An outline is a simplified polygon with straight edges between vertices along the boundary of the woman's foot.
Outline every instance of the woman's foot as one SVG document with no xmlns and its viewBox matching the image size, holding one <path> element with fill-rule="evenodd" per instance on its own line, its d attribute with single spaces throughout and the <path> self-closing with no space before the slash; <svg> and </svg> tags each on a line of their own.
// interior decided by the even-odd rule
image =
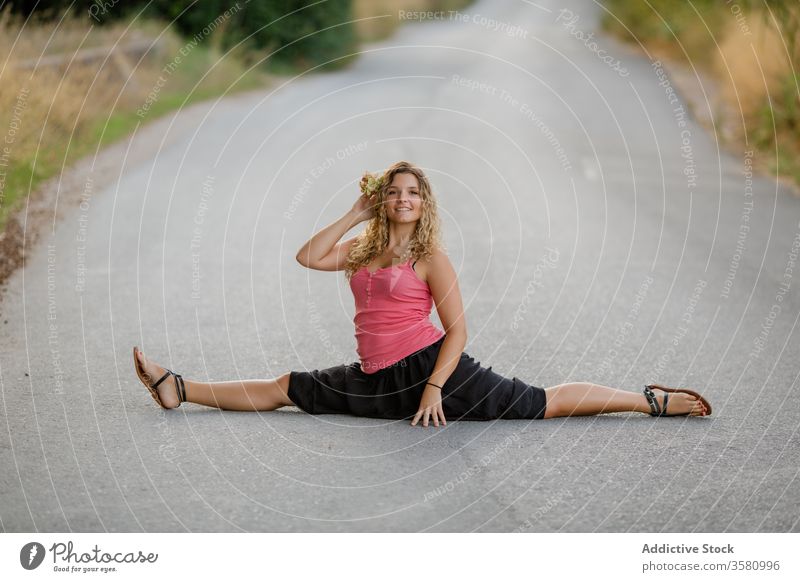
<svg viewBox="0 0 800 582">
<path fill-rule="evenodd" d="M 708 412 L 705 406 L 700 399 L 693 395 L 681 392 L 670 392 L 667 407 L 667 414 L 664 416 L 680 415 L 688 412 L 690 416 L 705 416 Z M 664 396 L 666 392 L 657 388 L 652 388 L 660 409 L 663 410 Z"/>
<path fill-rule="evenodd" d="M 169 409 L 177 407 L 180 403 L 178 395 L 175 376 L 170 375 L 159 384 L 156 389 L 160 400 L 163 406 Z M 146 358 L 142 352 L 137 349 L 135 355 L 144 373 L 145 381 L 151 386 L 161 378 L 167 372 L 164 368 Z"/>
</svg>

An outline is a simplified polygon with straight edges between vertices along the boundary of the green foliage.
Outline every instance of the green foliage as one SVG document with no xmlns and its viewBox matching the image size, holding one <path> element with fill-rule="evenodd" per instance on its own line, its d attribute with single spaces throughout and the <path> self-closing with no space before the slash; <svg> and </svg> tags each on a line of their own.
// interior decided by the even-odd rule
<svg viewBox="0 0 800 582">
<path fill-rule="evenodd" d="M 759 110 L 758 115 L 759 122 L 752 133 L 758 146 L 764 148 L 774 146 L 776 141 L 781 142 L 781 136 L 793 137 L 796 142 L 800 133 L 800 109 L 798 97 L 798 86 L 800 86 L 800 78 L 790 74 L 782 79 L 779 91 L 772 95 L 772 99 L 764 103 Z"/>
<path fill-rule="evenodd" d="M 663 46 L 673 46 L 674 57 L 702 64 L 707 64 L 707 60 L 716 49 L 716 45 L 726 14 L 720 10 L 720 0 L 647 0 L 609 0 L 604 3 L 607 12 L 603 13 L 602 24 L 606 29 L 631 42 L 646 44 L 654 42 Z"/>
<path fill-rule="evenodd" d="M 136 15 L 156 18 L 171 23 L 188 39 L 212 37 L 225 50 L 244 40 L 248 46 L 267 53 L 275 52 L 265 63 L 266 68 L 282 71 L 293 68 L 307 68 L 334 61 L 320 68 L 327 69 L 343 67 L 350 59 L 340 57 L 357 52 L 357 38 L 353 25 L 351 0 L 253 0 L 249 3 L 242 0 L 77 0 L 71 5 L 70 12 L 75 15 L 84 15 L 96 25 Z M 58 19 L 66 4 L 55 0 L 14 1 L 11 12 L 27 16 L 32 13 L 38 19 L 50 20 Z"/>
<path fill-rule="evenodd" d="M 798 86 L 800 86 L 800 78 L 795 74 L 787 76 L 783 79 L 780 91 L 782 107 L 778 112 L 777 121 L 778 125 L 788 132 L 798 136 L 800 135 L 800 110 L 798 96 Z"/>
<path fill-rule="evenodd" d="M 266 62 L 267 67 L 283 70 L 287 67 L 306 68 L 318 65 L 356 51 L 357 41 L 353 27 L 349 22 L 352 18 L 350 0 L 330 0 L 314 3 L 310 0 L 256 1 L 247 3 L 228 0 L 153 0 L 148 9 L 150 13 L 173 22 L 187 38 L 204 37 L 213 29 L 223 49 L 227 49 L 243 41 L 253 48 L 272 54 Z M 341 59 L 321 68 L 338 68 L 346 59 Z"/>
</svg>

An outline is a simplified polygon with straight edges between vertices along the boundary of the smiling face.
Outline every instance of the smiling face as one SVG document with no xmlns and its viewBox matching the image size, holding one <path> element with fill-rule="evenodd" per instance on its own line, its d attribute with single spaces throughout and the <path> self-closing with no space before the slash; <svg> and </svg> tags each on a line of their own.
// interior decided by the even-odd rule
<svg viewBox="0 0 800 582">
<path fill-rule="evenodd" d="M 414 174 L 406 173 L 396 173 L 386 192 L 385 207 L 387 217 L 390 222 L 407 223 L 418 221 L 421 217 L 422 201 L 417 178 Z"/>
</svg>

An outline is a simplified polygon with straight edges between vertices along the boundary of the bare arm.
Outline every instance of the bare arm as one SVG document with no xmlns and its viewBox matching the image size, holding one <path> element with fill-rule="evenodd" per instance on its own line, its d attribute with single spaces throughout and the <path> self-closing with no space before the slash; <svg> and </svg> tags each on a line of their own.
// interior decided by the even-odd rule
<svg viewBox="0 0 800 582">
<path fill-rule="evenodd" d="M 440 348 L 434 368 L 429 377 L 430 384 L 425 384 L 418 411 L 411 423 L 414 427 L 421 418 L 423 426 L 427 428 L 429 417 L 438 428 L 440 420 L 446 426 L 446 420 L 443 409 L 440 390 L 457 366 L 466 343 L 467 333 L 461 297 L 456 274 L 446 254 L 442 250 L 437 250 L 426 267 L 427 281 L 446 334 L 445 338 Z"/>
<path fill-rule="evenodd" d="M 427 270 L 428 275 L 427 279 L 438 314 L 446 333 L 445 339 L 440 349 L 435 366 L 428 380 L 439 386 L 443 386 L 457 365 L 466 344 L 467 332 L 461 296 L 456 273 L 446 254 L 438 249 L 431 259 L 431 263 Z M 429 386 L 425 389 L 437 389 Z"/>
<path fill-rule="evenodd" d="M 360 222 L 352 211 L 348 212 L 336 221 L 317 233 L 301 247 L 296 256 L 297 261 L 302 265 L 311 269 L 326 271 L 336 271 L 343 270 L 346 262 L 350 247 L 355 239 L 354 237 L 340 243 L 338 241 L 354 226 Z"/>
<path fill-rule="evenodd" d="M 350 248 L 356 236 L 341 243 L 337 242 L 353 227 L 363 221 L 368 220 L 374 216 L 374 210 L 373 205 L 376 198 L 374 194 L 369 196 L 362 194 L 356 201 L 348 212 L 336 221 L 315 234 L 297 253 L 296 260 L 302 265 L 308 268 L 326 271 L 338 271 L 344 269 Z M 362 184 L 367 179 L 362 178 Z"/>
</svg>

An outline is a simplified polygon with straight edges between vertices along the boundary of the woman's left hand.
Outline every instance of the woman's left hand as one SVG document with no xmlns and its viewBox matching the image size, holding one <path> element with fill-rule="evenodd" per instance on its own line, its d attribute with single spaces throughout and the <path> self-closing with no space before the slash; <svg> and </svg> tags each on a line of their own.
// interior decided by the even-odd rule
<svg viewBox="0 0 800 582">
<path fill-rule="evenodd" d="M 441 401 L 441 390 L 435 386 L 427 385 L 422 395 L 419 410 L 410 424 L 415 427 L 420 418 L 423 418 L 423 427 L 427 427 L 429 418 L 433 420 L 435 426 L 439 427 L 439 419 L 444 426 L 446 423 Z"/>
</svg>

